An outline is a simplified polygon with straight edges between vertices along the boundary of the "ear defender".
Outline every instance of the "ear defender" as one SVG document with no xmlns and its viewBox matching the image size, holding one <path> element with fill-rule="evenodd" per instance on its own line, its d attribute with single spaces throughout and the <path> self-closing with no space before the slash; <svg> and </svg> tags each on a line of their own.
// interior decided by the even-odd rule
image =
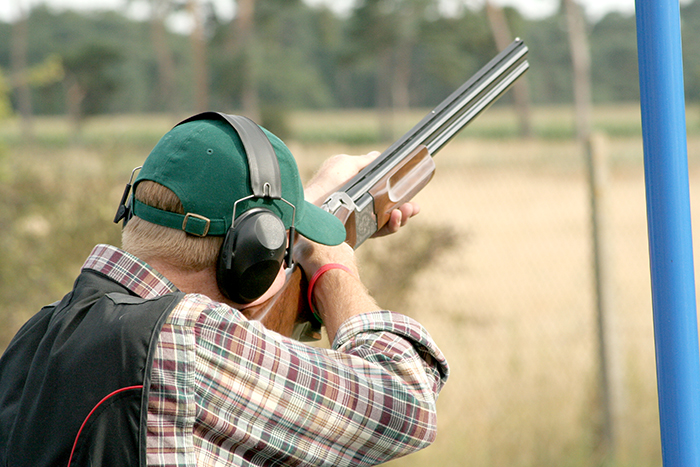
<svg viewBox="0 0 700 467">
<path fill-rule="evenodd" d="M 254 208 L 237 217 L 225 237 L 218 260 L 217 275 L 218 286 L 225 296 L 236 303 L 243 304 L 250 303 L 262 295 L 274 282 L 284 261 L 287 248 L 287 235 L 283 222 L 269 210 L 264 208 Z"/>
<path fill-rule="evenodd" d="M 250 303 L 264 294 L 274 282 L 286 260 L 287 267 L 291 267 L 292 253 L 295 231 L 296 207 L 282 197 L 282 184 L 279 164 L 272 144 L 263 130 L 251 120 L 245 117 L 214 112 L 204 112 L 184 120 L 177 125 L 197 120 L 212 119 L 226 121 L 239 137 L 245 154 L 232 154 L 232 157 L 245 157 L 249 171 L 250 195 L 233 201 L 230 226 L 226 232 L 217 263 L 217 285 L 224 296 L 238 304 Z M 182 215 L 175 213 L 163 213 L 153 222 L 172 228 L 179 228 L 195 235 L 223 235 L 225 227 L 217 230 L 216 234 L 209 231 L 211 220 L 201 212 Z M 237 216 L 239 203 L 251 200 L 264 200 L 278 207 L 285 203 L 291 210 L 291 219 L 288 239 L 285 224 L 280 216 L 266 207 L 242 208 Z M 125 224 L 133 214 L 132 208 L 140 205 L 134 203 L 134 195 L 129 196 L 135 171 L 125 189 L 114 222 L 124 219 Z M 204 218 L 207 223 L 204 232 L 193 233 L 186 229 L 187 219 L 192 218 Z M 213 219 L 218 222 L 225 219 Z M 188 206 L 183 202 L 186 211 Z"/>
<path fill-rule="evenodd" d="M 260 127 L 251 120 L 245 117 L 214 112 L 205 112 L 186 120 L 215 117 L 227 121 L 237 133 L 244 148 L 249 170 L 249 178 L 252 195 L 234 202 L 231 226 L 227 232 L 222 245 L 217 264 L 217 284 L 223 295 L 236 303 L 243 304 L 250 303 L 264 294 L 274 282 L 284 263 L 291 267 L 296 207 L 282 197 L 280 170 L 275 152 L 270 141 Z M 288 239 L 283 221 L 269 209 L 261 207 L 251 208 L 236 218 L 236 208 L 239 202 L 255 198 L 260 199 L 279 200 L 292 208 L 292 220 Z"/>
</svg>

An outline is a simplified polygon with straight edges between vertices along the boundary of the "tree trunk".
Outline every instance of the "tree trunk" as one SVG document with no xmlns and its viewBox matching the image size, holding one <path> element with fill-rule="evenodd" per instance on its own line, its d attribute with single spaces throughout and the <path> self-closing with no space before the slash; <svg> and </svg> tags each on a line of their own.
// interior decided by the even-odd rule
<svg viewBox="0 0 700 467">
<path fill-rule="evenodd" d="M 409 88 L 410 84 L 411 68 L 413 41 L 408 39 L 401 42 L 398 46 L 396 52 L 396 60 L 394 68 L 394 78 L 392 86 L 392 105 L 395 111 L 408 111 L 410 104 L 410 95 Z"/>
<path fill-rule="evenodd" d="M 208 78 L 206 52 L 206 40 L 204 34 L 204 19 L 201 8 L 201 4 L 199 0 L 188 0 L 187 8 L 193 20 L 193 29 L 190 37 L 193 57 L 193 67 L 195 87 L 195 109 L 199 112 L 208 110 L 209 106 Z"/>
<path fill-rule="evenodd" d="M 392 119 L 387 121 L 387 127 L 382 131 L 383 135 L 391 140 L 394 138 L 394 126 L 395 114 L 408 111 L 410 104 L 410 83 L 413 48 L 416 42 L 417 30 L 417 23 L 421 21 L 421 16 L 425 4 L 425 0 L 405 0 L 400 2 L 400 11 L 396 13 L 397 29 L 397 40 L 392 52 L 388 52 L 385 63 L 386 69 L 392 71 L 383 78 L 387 80 L 387 91 L 390 95 L 390 100 Z"/>
<path fill-rule="evenodd" d="M 516 81 L 513 85 L 513 93 L 515 110 L 518 118 L 520 136 L 527 138 L 532 137 L 531 115 L 529 101 L 529 94 L 527 84 L 527 76 Z M 486 11 L 487 15 L 497 48 L 501 50 L 505 49 L 513 40 L 507 21 L 502 8 L 493 4 L 491 1 L 486 1 Z"/>
<path fill-rule="evenodd" d="M 151 5 L 152 10 L 151 25 L 151 35 L 153 48 L 156 56 L 158 68 L 158 78 L 159 84 L 158 91 L 159 107 L 169 112 L 174 115 L 177 114 L 179 107 L 176 92 L 175 67 L 173 58 L 170 50 L 168 46 L 167 33 L 165 26 L 165 19 L 169 10 L 169 0 L 152 0 Z"/>
<path fill-rule="evenodd" d="M 82 103 L 86 95 L 85 91 L 78 82 L 75 76 L 71 74 L 67 74 L 65 78 L 66 100 L 66 104 L 68 113 L 68 117 L 72 128 L 73 140 L 77 141 L 81 131 L 83 118 Z"/>
<path fill-rule="evenodd" d="M 25 138 L 32 138 L 33 132 L 32 116 L 33 112 L 32 105 L 27 56 L 28 20 L 27 15 L 22 8 L 21 16 L 14 24 L 12 31 L 12 65 L 14 80 L 14 90 L 21 119 L 22 125 L 22 133 Z"/>
<path fill-rule="evenodd" d="M 254 17 L 255 7 L 255 0 L 238 0 L 238 10 L 236 18 L 232 22 L 233 34 L 231 34 L 233 41 L 232 51 L 236 55 L 240 54 L 243 74 L 241 93 L 241 102 L 243 113 L 254 121 L 259 122 L 261 117 L 259 98 L 257 64 L 256 53 L 257 49 L 255 33 L 255 21 Z"/>
<path fill-rule="evenodd" d="M 590 72 L 590 54 L 584 18 L 579 6 L 575 0 L 565 0 L 567 23 L 569 30 L 569 39 L 572 63 L 573 68 L 575 115 L 577 134 L 581 141 L 588 141 L 591 131 L 591 95 Z"/>
<path fill-rule="evenodd" d="M 385 142 L 392 141 L 394 138 L 392 99 L 392 49 L 386 48 L 380 52 L 376 88 L 376 102 L 378 112 L 380 140 Z"/>
<path fill-rule="evenodd" d="M 606 177 L 605 154 L 603 139 L 591 137 L 591 117 L 592 111 L 590 73 L 590 52 L 583 14 L 579 5 L 573 0 L 564 0 L 573 70 L 575 117 L 578 140 L 584 156 L 588 173 L 592 240 L 594 282 L 596 305 L 598 336 L 599 390 L 602 414 L 601 427 L 601 438 L 597 445 L 599 457 L 609 459 L 614 463 L 616 455 L 617 422 L 622 405 L 622 370 L 618 360 L 616 336 L 614 329 L 614 310 L 612 306 L 612 283 L 605 200 L 605 181 Z"/>
</svg>

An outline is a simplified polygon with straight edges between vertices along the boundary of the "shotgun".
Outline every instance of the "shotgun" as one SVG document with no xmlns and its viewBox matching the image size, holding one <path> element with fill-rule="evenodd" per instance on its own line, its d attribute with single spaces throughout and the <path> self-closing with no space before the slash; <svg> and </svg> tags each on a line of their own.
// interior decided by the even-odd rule
<svg viewBox="0 0 700 467">
<path fill-rule="evenodd" d="M 435 164 L 432 157 L 461 130 L 505 92 L 529 67 L 526 57 L 528 50 L 522 40 L 517 39 L 431 111 L 416 125 L 337 191 L 328 197 L 321 207 L 339 218 L 345 225 L 347 234 L 346 242 L 355 249 L 385 225 L 393 209 L 411 200 L 431 179 L 435 170 Z M 301 341 L 319 340 L 320 336 L 320 324 L 311 315 L 304 298 L 306 287 L 303 271 L 298 268 L 289 269 L 286 285 L 277 295 L 258 308 L 246 310 L 247 317 L 261 320 L 265 326 Z"/>
</svg>

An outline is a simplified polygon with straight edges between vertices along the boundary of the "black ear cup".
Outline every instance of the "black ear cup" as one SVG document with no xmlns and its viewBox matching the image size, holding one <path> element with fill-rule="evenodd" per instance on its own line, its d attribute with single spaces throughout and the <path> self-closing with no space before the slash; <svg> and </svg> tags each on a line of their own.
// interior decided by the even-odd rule
<svg viewBox="0 0 700 467">
<path fill-rule="evenodd" d="M 249 170 L 249 179 L 252 195 L 234 202 L 232 216 L 232 225 L 226 234 L 218 260 L 217 269 L 217 278 L 218 286 L 224 296 L 239 304 L 250 303 L 264 294 L 273 283 L 285 260 L 285 249 L 287 265 L 291 265 L 296 207 L 282 197 L 282 184 L 277 156 L 271 143 L 264 131 L 249 118 L 238 115 L 229 115 L 217 112 L 203 112 L 185 120 L 180 124 L 199 119 L 221 119 L 229 124 L 237 132 L 243 146 Z M 289 237 L 289 248 L 287 248 L 286 230 L 281 219 L 266 208 L 254 208 L 235 218 L 236 206 L 239 202 L 251 198 L 278 200 L 290 206 L 293 211 Z"/>
<path fill-rule="evenodd" d="M 249 303 L 260 297 L 274 282 L 285 259 L 285 252 L 287 244 L 286 230 L 282 220 L 266 208 L 252 208 L 237 218 L 224 239 L 218 261 L 217 278 L 218 285 L 223 294 L 233 302 L 242 304 Z"/>
</svg>

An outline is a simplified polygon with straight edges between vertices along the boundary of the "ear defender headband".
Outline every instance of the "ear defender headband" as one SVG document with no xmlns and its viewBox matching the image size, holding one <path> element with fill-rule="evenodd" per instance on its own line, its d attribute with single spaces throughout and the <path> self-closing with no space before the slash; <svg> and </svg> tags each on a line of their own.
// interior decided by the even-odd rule
<svg viewBox="0 0 700 467">
<path fill-rule="evenodd" d="M 215 112 L 204 112 L 184 120 L 177 125 L 196 120 L 213 119 L 226 121 L 237 133 L 242 143 L 248 164 L 251 195 L 234 201 L 231 226 L 226 232 L 217 262 L 217 282 L 222 294 L 234 302 L 241 304 L 250 303 L 264 294 L 273 283 L 285 261 L 289 268 L 292 264 L 292 251 L 295 238 L 295 227 L 296 207 L 282 197 L 280 169 L 276 153 L 268 138 L 259 126 L 246 117 Z M 237 216 L 237 207 L 240 202 L 256 198 L 280 200 L 292 207 L 293 215 L 288 238 L 283 221 L 269 209 L 262 207 L 254 207 Z M 125 224 L 133 214 L 133 194 L 128 204 L 127 200 L 135 170 L 125 190 L 115 219 L 115 223 L 123 218 Z M 189 213 L 183 222 L 188 222 L 189 218 L 198 216 Z"/>
<path fill-rule="evenodd" d="M 132 170 L 132 172 L 129 181 L 126 185 L 119 205 L 113 222 L 116 223 L 123 219 L 124 221 L 123 226 L 126 226 L 127 222 L 129 221 L 133 214 L 132 205 L 133 199 L 129 199 L 129 194 L 132 188 L 132 183 L 134 179 L 135 173 L 140 170 L 143 166 L 138 166 Z"/>
<path fill-rule="evenodd" d="M 281 196 L 281 179 L 277 157 L 271 144 L 264 132 L 251 120 L 245 117 L 216 113 L 225 119 L 237 132 L 242 142 L 248 162 L 250 183 L 253 194 L 234 203 L 232 215 L 232 223 L 225 237 L 218 260 L 217 271 L 217 280 L 219 288 L 226 297 L 237 303 L 243 304 L 251 302 L 263 295 L 273 283 L 285 261 L 289 268 L 292 263 L 292 254 L 295 237 L 294 214 L 287 239 L 285 227 L 281 219 L 270 210 L 264 207 L 253 208 L 236 217 L 236 208 L 240 202 L 254 198 L 279 199 L 288 204 L 296 212 L 296 207 Z M 206 118 L 209 113 L 204 113 L 191 119 Z"/>
</svg>

